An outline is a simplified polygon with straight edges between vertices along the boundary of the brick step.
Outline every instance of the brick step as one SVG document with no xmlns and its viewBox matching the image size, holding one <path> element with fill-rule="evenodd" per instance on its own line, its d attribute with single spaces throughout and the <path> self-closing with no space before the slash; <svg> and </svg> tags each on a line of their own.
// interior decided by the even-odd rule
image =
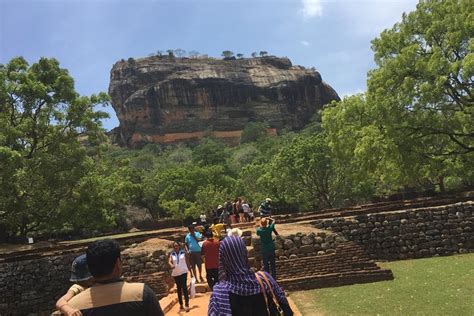
<svg viewBox="0 0 474 316">
<path fill-rule="evenodd" d="M 363 267 L 341 266 L 337 266 L 335 267 L 326 267 L 322 268 L 318 267 L 314 267 L 313 269 L 306 269 L 302 270 L 294 269 L 289 270 L 289 269 L 282 270 L 277 268 L 278 274 L 286 274 L 296 276 L 300 275 L 304 276 L 311 275 L 317 275 L 334 273 L 356 271 L 363 271 L 361 270 L 374 271 L 381 270 L 381 268 L 376 266 L 370 267 Z"/>
<path fill-rule="evenodd" d="M 347 269 L 329 270 L 322 270 L 303 273 L 280 272 L 277 269 L 277 274 L 279 279 L 300 278 L 306 278 L 316 276 L 322 276 L 336 274 L 347 274 L 363 272 L 377 272 L 381 270 L 382 269 L 355 269 L 345 268 Z"/>
<path fill-rule="evenodd" d="M 289 290 L 305 290 L 328 287 L 340 286 L 354 284 L 375 282 L 378 281 L 393 280 L 393 273 L 389 270 L 365 271 L 364 270 L 350 273 L 337 273 L 313 276 L 306 276 L 298 278 L 284 279 L 279 279 L 279 284 L 283 286 L 284 289 Z"/>
<path fill-rule="evenodd" d="M 335 257 L 327 259 L 318 259 L 318 257 L 305 257 L 301 258 L 292 259 L 284 260 L 280 260 L 276 261 L 277 266 L 297 267 L 301 266 L 314 265 L 322 265 L 342 263 L 363 264 L 375 264 L 373 261 L 369 260 L 358 259 L 348 258 L 339 258 Z"/>
<path fill-rule="evenodd" d="M 311 268 L 312 267 L 318 269 L 328 268 L 347 267 L 353 268 L 368 267 L 377 267 L 377 265 L 373 263 L 365 262 L 328 262 L 330 263 L 322 264 L 306 264 L 282 265 L 276 264 L 277 268 L 282 269 L 286 269 L 295 270 L 299 268 L 301 268 L 305 269 L 309 267 Z"/>
</svg>

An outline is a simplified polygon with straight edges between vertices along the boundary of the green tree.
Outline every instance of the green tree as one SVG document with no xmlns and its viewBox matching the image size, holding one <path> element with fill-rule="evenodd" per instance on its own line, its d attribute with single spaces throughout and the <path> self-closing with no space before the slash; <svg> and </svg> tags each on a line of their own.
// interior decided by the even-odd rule
<svg viewBox="0 0 474 316">
<path fill-rule="evenodd" d="M 30 66 L 22 57 L 12 59 L 7 65 L 0 65 L 0 163 L 0 207 L 0 221 L 11 233 L 23 235 L 36 231 L 60 228 L 70 219 L 63 214 L 67 205 L 74 205 L 76 192 L 82 185 L 83 180 L 94 168 L 94 161 L 87 156 L 85 148 L 80 143 L 81 139 L 87 139 L 90 144 L 98 144 L 103 138 L 100 120 L 108 114 L 94 111 L 94 106 L 108 103 L 108 96 L 103 93 L 89 97 L 79 96 L 74 89 L 73 80 L 65 69 L 60 68 L 58 60 L 43 58 Z"/>
<path fill-rule="evenodd" d="M 241 139 L 240 141 L 242 144 L 251 142 L 255 142 L 264 139 L 267 135 L 267 129 L 269 128 L 268 124 L 261 122 L 251 122 L 247 124 L 242 132 Z"/>
<path fill-rule="evenodd" d="M 174 55 L 180 58 L 184 57 L 186 55 L 186 51 L 180 48 L 178 48 L 174 50 Z"/>
<path fill-rule="evenodd" d="M 258 56 L 257 52 L 252 52 L 251 55 L 254 59 L 255 58 Z"/>
<path fill-rule="evenodd" d="M 474 66 L 474 24 L 470 21 L 474 20 L 474 2 L 467 0 L 428 0 L 419 2 L 415 11 L 403 16 L 401 22 L 396 24 L 392 29 L 386 30 L 372 42 L 378 68 L 369 73 L 367 100 L 376 120 L 372 124 L 383 130 L 385 140 L 394 144 L 403 161 L 421 161 L 425 172 L 424 179 L 437 184 L 444 191 L 444 178 L 453 176 L 453 167 L 474 160 L 474 94 L 473 90 Z M 407 183 L 415 179 L 405 179 Z M 473 174 L 465 175 L 472 178 Z"/>
<path fill-rule="evenodd" d="M 223 56 L 225 58 L 230 58 L 234 56 L 234 53 L 233 52 L 229 50 L 226 50 L 222 52 L 221 56 Z"/>
<path fill-rule="evenodd" d="M 268 55 L 268 52 L 266 51 L 260 51 L 259 54 L 261 57 L 264 57 Z"/>
<path fill-rule="evenodd" d="M 199 52 L 194 50 L 190 51 L 189 52 L 189 57 L 192 58 L 197 58 L 199 56 Z"/>
<path fill-rule="evenodd" d="M 239 53 L 235 56 L 238 56 L 236 57 L 240 59 L 243 58 L 244 55 L 245 54 Z"/>
<path fill-rule="evenodd" d="M 289 146 L 284 147 L 272 162 L 272 168 L 275 179 L 279 184 L 279 190 L 285 197 L 286 201 L 304 208 L 330 208 L 335 206 L 340 200 L 341 193 L 340 188 L 341 181 L 333 167 L 329 148 L 327 144 L 327 140 L 323 134 L 319 134 L 308 137 L 296 137 Z"/>
</svg>

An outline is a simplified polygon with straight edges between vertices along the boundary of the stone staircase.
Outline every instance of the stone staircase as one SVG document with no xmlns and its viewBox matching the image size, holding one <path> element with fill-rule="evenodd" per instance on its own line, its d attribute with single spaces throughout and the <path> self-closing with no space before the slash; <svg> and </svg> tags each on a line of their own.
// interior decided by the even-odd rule
<svg viewBox="0 0 474 316">
<path fill-rule="evenodd" d="M 394 278 L 391 270 L 381 269 L 376 263 L 369 259 L 362 248 L 353 242 L 345 242 L 338 245 L 335 253 L 297 258 L 277 261 L 277 278 L 279 283 L 287 290 L 302 290 L 362 283 L 366 283 L 387 280 L 391 280 Z"/>
</svg>

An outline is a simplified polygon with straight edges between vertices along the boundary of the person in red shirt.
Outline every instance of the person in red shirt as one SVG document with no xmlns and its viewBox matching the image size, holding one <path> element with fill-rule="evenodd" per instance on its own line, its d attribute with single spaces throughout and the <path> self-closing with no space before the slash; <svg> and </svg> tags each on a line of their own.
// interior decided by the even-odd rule
<svg viewBox="0 0 474 316">
<path fill-rule="evenodd" d="M 207 239 L 202 246 L 201 253 L 205 258 L 206 277 L 209 286 L 212 290 L 214 286 L 218 281 L 218 261 L 219 245 L 219 241 L 213 238 L 213 234 L 208 230 L 205 235 Z"/>
</svg>

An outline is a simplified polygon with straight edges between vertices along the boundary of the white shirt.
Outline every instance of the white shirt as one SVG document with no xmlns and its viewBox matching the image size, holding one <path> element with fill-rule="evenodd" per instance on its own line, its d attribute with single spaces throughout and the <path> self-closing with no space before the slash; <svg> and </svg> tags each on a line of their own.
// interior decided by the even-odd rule
<svg viewBox="0 0 474 316">
<path fill-rule="evenodd" d="M 203 214 L 199 216 L 201 217 L 200 218 L 201 222 L 206 222 L 206 216 L 207 215 Z"/>
<path fill-rule="evenodd" d="M 248 204 L 246 203 L 244 203 L 241 205 L 244 212 L 244 213 L 248 213 L 250 210 L 250 208 Z"/>
<path fill-rule="evenodd" d="M 188 272 L 188 268 L 186 263 L 185 252 L 181 250 L 180 250 L 178 255 L 174 250 L 171 254 L 171 256 L 174 267 L 172 271 L 172 276 L 178 276 Z"/>
</svg>

